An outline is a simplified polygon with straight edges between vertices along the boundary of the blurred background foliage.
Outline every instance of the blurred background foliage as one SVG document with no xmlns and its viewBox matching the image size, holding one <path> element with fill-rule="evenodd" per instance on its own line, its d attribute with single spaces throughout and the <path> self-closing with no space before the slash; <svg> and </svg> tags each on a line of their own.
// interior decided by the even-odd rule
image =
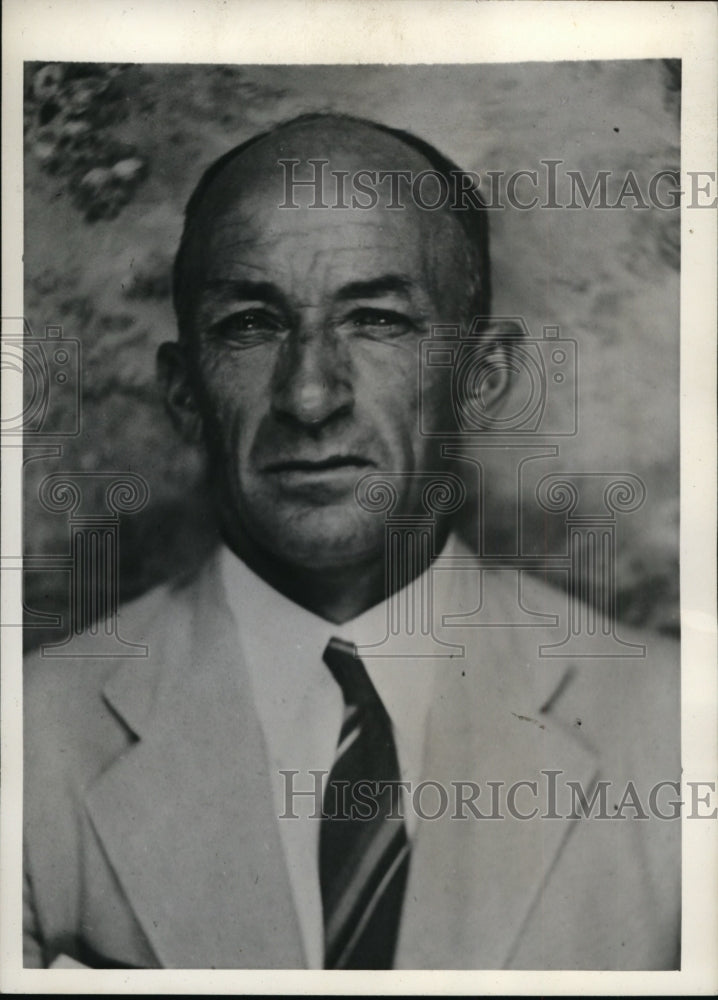
<svg viewBox="0 0 718 1000">
<path fill-rule="evenodd" d="M 656 171 L 679 168 L 680 66 L 673 61 L 656 61 L 465 66 L 237 66 L 27 64 L 25 85 L 25 316 L 36 337 L 51 323 L 81 343 L 81 434 L 63 441 L 61 455 L 26 450 L 25 552 L 41 556 L 68 553 L 68 515 L 46 511 L 38 501 L 39 484 L 49 473 L 63 471 L 132 471 L 149 481 L 151 500 L 140 513 L 123 517 L 121 527 L 121 592 L 126 600 L 197 562 L 217 539 L 199 455 L 178 444 L 164 412 L 154 379 L 157 345 L 174 335 L 169 272 L 181 229 L 183 207 L 202 170 L 225 150 L 275 122 L 312 110 L 345 110 L 417 133 L 461 165 L 476 172 L 539 170 L 543 159 L 562 159 L 560 170 L 583 170 L 588 185 L 599 170 L 610 170 L 614 195 L 628 171 L 633 171 L 644 193 Z M 633 472 L 645 482 L 648 499 L 640 511 L 619 520 L 618 613 L 624 620 L 675 633 L 678 627 L 679 210 L 519 210 L 509 208 L 491 213 L 495 313 L 524 318 L 534 338 L 549 324 L 578 342 L 578 435 L 561 442 L 559 458 L 533 463 L 535 474 L 524 479 L 520 508 L 524 535 L 533 554 L 563 550 L 564 528 L 538 511 L 534 497 L 535 479 L 552 471 Z M 515 476 L 500 449 L 484 455 L 487 537 L 491 551 L 510 549 L 515 530 Z M 26 608 L 64 615 L 64 629 L 39 629 L 28 616 L 28 645 L 63 637 L 68 619 L 68 574 L 37 569 L 25 573 Z M 462 530 L 475 539 L 478 507 L 469 503 Z"/>
</svg>

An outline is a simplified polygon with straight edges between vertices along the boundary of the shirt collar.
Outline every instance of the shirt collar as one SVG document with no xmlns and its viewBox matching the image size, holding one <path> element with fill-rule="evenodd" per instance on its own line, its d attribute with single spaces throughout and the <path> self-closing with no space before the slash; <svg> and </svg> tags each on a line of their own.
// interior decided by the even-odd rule
<svg viewBox="0 0 718 1000">
<path fill-rule="evenodd" d="M 225 545 L 220 552 L 221 573 L 229 605 L 238 621 L 242 623 L 243 645 L 264 653 L 269 649 L 280 647 L 285 654 L 285 662 L 291 663 L 292 659 L 321 656 L 330 638 L 336 636 L 359 645 L 370 645 L 382 634 L 387 620 L 388 600 L 382 601 L 353 618 L 341 624 L 332 623 L 297 604 L 272 587 L 252 570 Z M 406 586 L 395 598 L 399 597 L 410 587 L 418 587 L 427 580 L 431 570 L 429 566 L 421 576 Z M 454 536 L 450 536 L 440 555 L 449 556 L 455 547 Z M 292 673 L 297 674 L 296 667 L 292 667 Z"/>
<path fill-rule="evenodd" d="M 258 712 L 264 721 L 267 741 L 276 752 L 292 766 L 290 749 L 298 734 L 317 717 L 317 706 L 321 705 L 340 720 L 343 704 L 341 693 L 322 659 L 323 652 L 332 635 L 361 646 L 374 644 L 386 633 L 388 608 L 385 600 L 339 626 L 303 608 L 277 591 L 256 574 L 226 546 L 220 552 L 221 573 L 228 602 L 238 624 L 238 638 L 250 675 Z M 420 778 L 427 718 L 431 703 L 437 661 L 430 658 L 384 657 L 374 655 L 364 659 L 366 669 L 392 721 L 403 777 L 417 782 Z M 440 555 L 449 555 L 456 544 L 452 535 Z M 407 586 L 418 586 L 431 571 L 429 567 L 422 576 Z"/>
</svg>

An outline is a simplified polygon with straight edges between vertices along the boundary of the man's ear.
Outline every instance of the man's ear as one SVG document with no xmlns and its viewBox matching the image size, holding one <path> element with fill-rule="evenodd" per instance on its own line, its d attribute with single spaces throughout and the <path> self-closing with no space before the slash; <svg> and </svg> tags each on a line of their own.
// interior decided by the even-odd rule
<svg viewBox="0 0 718 1000">
<path fill-rule="evenodd" d="M 200 442 L 202 435 L 202 421 L 191 379 L 189 372 L 187 355 L 182 345 L 176 342 L 165 342 L 160 345 L 157 355 L 157 368 L 158 380 L 163 391 L 165 406 L 174 426 L 185 442 L 195 444 Z"/>
<path fill-rule="evenodd" d="M 495 429 L 493 420 L 499 417 L 511 386 L 513 376 L 516 372 L 516 363 L 514 357 L 514 346 L 523 336 L 522 327 L 509 319 L 489 322 L 476 336 L 476 347 L 471 353 L 469 363 L 465 366 L 455 398 L 462 413 L 458 414 L 461 425 L 474 428 Z"/>
</svg>

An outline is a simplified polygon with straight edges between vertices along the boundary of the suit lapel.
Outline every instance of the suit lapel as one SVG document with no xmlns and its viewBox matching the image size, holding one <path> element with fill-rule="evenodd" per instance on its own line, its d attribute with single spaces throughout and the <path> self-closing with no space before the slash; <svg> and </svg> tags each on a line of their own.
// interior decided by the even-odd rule
<svg viewBox="0 0 718 1000">
<path fill-rule="evenodd" d="M 238 647 L 236 628 L 212 560 L 194 589 L 168 604 L 166 630 L 150 651 L 151 661 L 128 662 L 113 676 L 105 697 L 138 735 L 140 740 L 90 787 L 86 801 L 91 821 L 119 881 L 162 967 L 300 967 L 303 963 L 301 943 L 271 797 L 267 756 Z"/>
<path fill-rule="evenodd" d="M 440 782 L 450 793 L 450 807 L 442 819 L 420 821 L 415 839 L 397 959 L 398 967 L 506 968 L 528 926 L 546 880 L 551 876 L 575 824 L 565 819 L 540 819 L 548 810 L 551 780 L 542 771 L 561 770 L 559 789 L 570 778 L 589 790 L 599 767 L 594 753 L 559 719 L 560 693 L 553 701 L 550 711 L 540 712 L 553 691 L 566 689 L 566 666 L 537 661 L 538 630 L 522 628 L 450 629 L 446 639 L 466 645 L 466 658 L 439 666 L 425 753 L 424 779 Z M 475 818 L 468 807 L 454 809 L 457 781 L 475 782 L 482 788 L 475 805 L 485 817 L 497 813 L 505 818 Z M 528 814 L 536 807 L 540 810 L 533 820 L 514 819 L 507 807 L 507 791 L 515 782 L 536 782 L 536 793 L 524 785 L 516 792 L 515 809 Z M 445 609 L 473 607 L 453 591 L 436 602 Z M 454 574 L 453 587 L 469 585 L 466 572 Z M 507 608 L 494 608 L 494 621 L 506 621 Z M 495 598 L 499 604 L 502 584 L 493 580 Z M 559 794 L 558 813 L 565 813 L 566 799 Z"/>
</svg>

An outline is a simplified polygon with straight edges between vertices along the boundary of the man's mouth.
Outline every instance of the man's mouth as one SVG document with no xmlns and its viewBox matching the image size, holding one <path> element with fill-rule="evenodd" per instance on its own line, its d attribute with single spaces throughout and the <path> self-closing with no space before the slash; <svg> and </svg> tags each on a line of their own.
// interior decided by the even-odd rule
<svg viewBox="0 0 718 1000">
<path fill-rule="evenodd" d="M 332 491 L 352 489 L 363 472 L 375 467 L 375 463 L 361 456 L 352 454 L 333 454 L 320 457 L 295 457 L 267 463 L 261 471 L 268 474 L 283 487 L 292 490 L 300 490 L 318 488 L 325 488 Z"/>
<path fill-rule="evenodd" d="M 267 464 L 263 470 L 267 472 L 277 473 L 288 472 L 320 472 L 325 470 L 358 469 L 372 467 L 374 463 L 360 456 L 352 455 L 331 455 L 321 458 L 294 458 Z"/>
</svg>

